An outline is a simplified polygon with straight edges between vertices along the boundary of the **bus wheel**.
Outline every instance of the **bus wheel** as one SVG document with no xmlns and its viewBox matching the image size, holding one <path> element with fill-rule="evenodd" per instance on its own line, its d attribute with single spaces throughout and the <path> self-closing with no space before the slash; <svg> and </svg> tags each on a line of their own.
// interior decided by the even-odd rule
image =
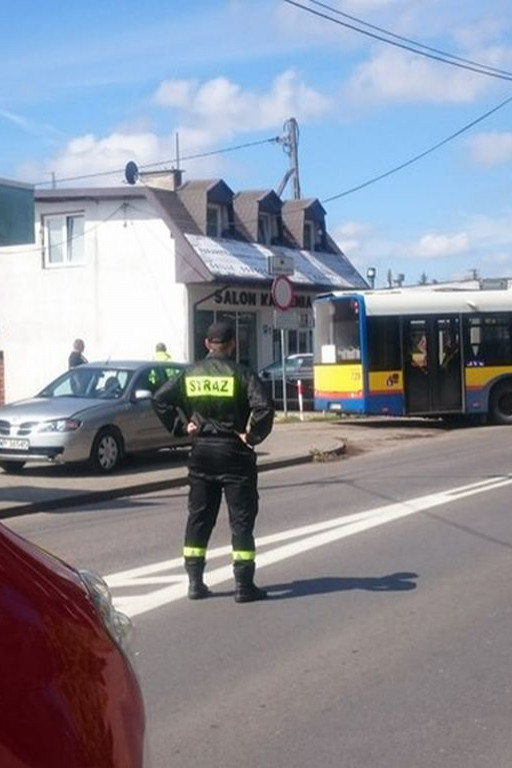
<svg viewBox="0 0 512 768">
<path fill-rule="evenodd" d="M 508 381 L 497 385 L 493 390 L 491 394 L 489 412 L 492 421 L 497 424 L 512 424 L 512 381 Z"/>
</svg>

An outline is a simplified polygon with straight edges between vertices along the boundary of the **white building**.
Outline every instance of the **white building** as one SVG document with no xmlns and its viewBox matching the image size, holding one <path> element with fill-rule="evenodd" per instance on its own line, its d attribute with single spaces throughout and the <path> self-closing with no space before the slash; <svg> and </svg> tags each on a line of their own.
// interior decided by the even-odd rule
<svg viewBox="0 0 512 768">
<path fill-rule="evenodd" d="M 181 171 L 144 176 L 143 183 L 113 188 L 54 189 L 35 192 L 35 245 L 0 248 L 0 358 L 3 352 L 6 402 L 33 394 L 67 367 L 67 359 L 74 338 L 85 339 L 85 356 L 92 361 L 108 359 L 151 359 L 156 342 L 164 342 L 174 360 L 188 361 L 204 353 L 203 340 L 208 323 L 229 316 L 237 325 L 237 359 L 258 369 L 280 357 L 280 327 L 287 325 L 288 353 L 312 350 L 312 299 L 318 292 L 347 287 L 366 287 L 366 283 L 329 236 L 325 227 L 325 211 L 316 199 L 282 201 L 272 190 L 234 193 L 223 180 L 181 182 Z M 271 257 L 281 266 L 293 264 L 293 306 L 285 312 L 275 311 L 272 292 Z"/>
</svg>

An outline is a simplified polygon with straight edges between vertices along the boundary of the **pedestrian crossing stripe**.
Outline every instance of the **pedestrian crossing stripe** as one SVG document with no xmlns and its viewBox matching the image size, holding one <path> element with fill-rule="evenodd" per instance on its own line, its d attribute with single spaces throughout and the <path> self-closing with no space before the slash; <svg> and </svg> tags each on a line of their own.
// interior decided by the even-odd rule
<svg viewBox="0 0 512 768">
<path fill-rule="evenodd" d="M 209 396 L 222 397 L 233 397 L 234 393 L 234 376 L 185 376 L 185 382 L 186 394 L 189 398 Z"/>
</svg>

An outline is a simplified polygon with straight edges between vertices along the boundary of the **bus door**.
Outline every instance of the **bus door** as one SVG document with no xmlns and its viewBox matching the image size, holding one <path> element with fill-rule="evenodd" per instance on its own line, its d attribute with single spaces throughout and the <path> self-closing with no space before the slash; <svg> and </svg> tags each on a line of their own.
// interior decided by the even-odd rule
<svg viewBox="0 0 512 768">
<path fill-rule="evenodd" d="M 411 319 L 406 320 L 403 327 L 404 371 L 406 403 L 407 414 L 420 414 L 450 412 L 461 412 L 463 408 L 460 337 L 460 325 L 459 318 L 454 316 Z"/>
</svg>

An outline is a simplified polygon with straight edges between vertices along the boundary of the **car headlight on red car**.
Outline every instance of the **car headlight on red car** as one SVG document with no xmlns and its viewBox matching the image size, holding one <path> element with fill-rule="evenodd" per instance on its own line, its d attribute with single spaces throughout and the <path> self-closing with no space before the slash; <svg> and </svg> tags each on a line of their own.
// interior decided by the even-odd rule
<svg viewBox="0 0 512 768">
<path fill-rule="evenodd" d="M 80 428 L 82 422 L 77 419 L 69 418 L 67 419 L 60 419 L 43 422 L 39 424 L 37 431 L 39 432 L 56 433 L 73 432 Z"/>
<path fill-rule="evenodd" d="M 129 653 L 133 634 L 133 625 L 131 619 L 123 613 L 119 611 L 114 607 L 110 590 L 103 578 L 94 572 L 87 570 L 79 570 L 79 575 L 94 603 L 96 608 L 104 623 L 107 630 L 114 641 L 127 653 Z"/>
</svg>

